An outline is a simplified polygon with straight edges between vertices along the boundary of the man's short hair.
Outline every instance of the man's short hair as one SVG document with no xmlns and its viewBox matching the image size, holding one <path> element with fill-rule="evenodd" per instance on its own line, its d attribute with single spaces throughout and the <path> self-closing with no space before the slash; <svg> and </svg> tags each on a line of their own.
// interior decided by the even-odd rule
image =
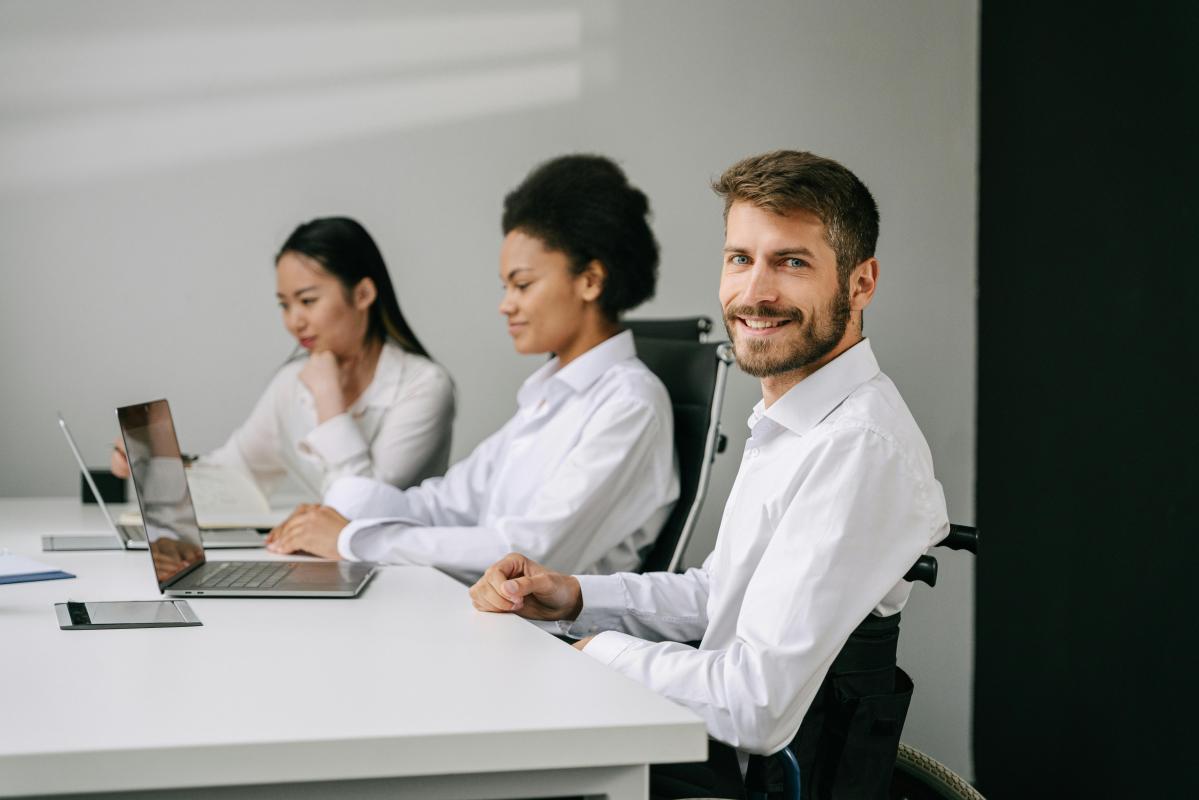
<svg viewBox="0 0 1199 800">
<path fill-rule="evenodd" d="M 505 199 L 501 226 L 505 235 L 516 229 L 541 240 L 547 248 L 565 253 L 575 274 L 581 273 L 593 259 L 599 261 L 607 272 L 598 304 L 604 315 L 614 322 L 624 313 L 654 296 L 660 249 L 647 220 L 650 212 L 647 196 L 629 183 L 621 168 L 606 156 L 574 154 L 554 158 L 538 166 Z"/>
<path fill-rule="evenodd" d="M 837 162 L 808 152 L 788 150 L 779 150 L 743 159 L 730 167 L 711 186 L 725 201 L 725 219 L 734 202 L 743 201 L 782 216 L 801 209 L 817 216 L 825 226 L 827 240 L 836 255 L 839 279 L 845 285 L 853 268 L 874 255 L 879 229 L 879 214 L 877 204 L 866 186 L 849 170 Z"/>
</svg>

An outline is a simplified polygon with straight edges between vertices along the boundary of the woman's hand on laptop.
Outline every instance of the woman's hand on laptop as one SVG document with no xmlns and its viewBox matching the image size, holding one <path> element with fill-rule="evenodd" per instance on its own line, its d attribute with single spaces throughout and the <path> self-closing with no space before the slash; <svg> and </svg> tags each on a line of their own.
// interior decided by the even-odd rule
<svg viewBox="0 0 1199 800">
<path fill-rule="evenodd" d="M 341 560 L 337 545 L 339 534 L 350 521 L 329 506 L 306 504 L 300 506 L 282 523 L 271 531 L 266 540 L 267 549 L 276 553 L 307 553 L 320 557 L 335 560 Z"/>
<path fill-rule="evenodd" d="M 487 569 L 482 576 L 470 589 L 471 600 L 478 610 L 492 612 L 511 612 L 530 619 L 547 620 L 576 619 L 582 608 L 581 588 L 577 579 L 572 576 L 554 572 L 517 553 L 510 553 Z"/>
</svg>

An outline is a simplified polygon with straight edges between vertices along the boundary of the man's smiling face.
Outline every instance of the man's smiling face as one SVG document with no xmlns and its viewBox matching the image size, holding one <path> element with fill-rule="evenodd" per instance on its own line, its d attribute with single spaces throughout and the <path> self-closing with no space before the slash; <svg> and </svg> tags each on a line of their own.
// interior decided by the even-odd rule
<svg viewBox="0 0 1199 800">
<path fill-rule="evenodd" d="M 802 374 L 816 370 L 844 339 L 851 316 L 850 288 L 838 279 L 836 256 L 827 240 L 825 226 L 817 216 L 801 209 L 781 215 L 744 201 L 733 202 L 727 216 L 723 267 L 719 294 L 726 325 L 739 366 L 748 373 L 760 378 L 798 371 Z"/>
</svg>

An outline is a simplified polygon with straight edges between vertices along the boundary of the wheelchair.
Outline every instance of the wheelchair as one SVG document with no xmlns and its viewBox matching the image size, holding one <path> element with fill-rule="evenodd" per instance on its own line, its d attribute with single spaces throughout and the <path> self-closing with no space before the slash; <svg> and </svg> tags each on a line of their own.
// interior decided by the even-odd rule
<svg viewBox="0 0 1199 800">
<path fill-rule="evenodd" d="M 810 753 L 812 748 L 799 741 L 806 733 L 802 726 L 800 732 L 791 744 L 769 757 L 752 756 L 746 780 L 749 800 L 764 800 L 781 795 L 786 800 L 809 800 L 828 797 L 877 797 L 889 800 L 983 800 L 983 796 L 965 780 L 933 758 L 899 741 L 886 794 L 859 795 L 855 788 L 837 790 L 828 788 L 837 778 L 827 778 L 830 770 L 826 767 L 822 776 L 816 769 L 815 787 L 804 785 L 805 773 L 796 754 L 797 745 Z M 976 528 L 954 524 L 948 536 L 936 546 L 977 554 L 979 534 Z M 917 561 L 905 576 L 906 580 L 936 586 L 938 566 L 935 558 L 926 554 Z M 850 648 L 855 636 L 869 635 L 868 627 L 881 628 L 882 624 L 869 618 L 854 632 L 842 655 Z M 900 731 L 907 704 L 906 699 L 897 715 Z M 896 667 L 897 674 L 911 686 L 910 680 Z M 898 618 L 891 626 L 898 634 Z M 833 751 L 845 743 L 832 744 Z M 832 761 L 840 760 L 835 752 Z"/>
</svg>

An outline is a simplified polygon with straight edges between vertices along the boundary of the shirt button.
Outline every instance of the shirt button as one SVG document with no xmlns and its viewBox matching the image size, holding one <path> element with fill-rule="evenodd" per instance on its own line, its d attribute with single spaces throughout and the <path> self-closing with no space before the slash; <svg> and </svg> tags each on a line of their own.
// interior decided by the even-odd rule
<svg viewBox="0 0 1199 800">
<path fill-rule="evenodd" d="M 757 457 L 759 454 L 759 449 L 755 447 L 756 448 L 752 448 L 749 452 L 750 457 Z"/>
</svg>

